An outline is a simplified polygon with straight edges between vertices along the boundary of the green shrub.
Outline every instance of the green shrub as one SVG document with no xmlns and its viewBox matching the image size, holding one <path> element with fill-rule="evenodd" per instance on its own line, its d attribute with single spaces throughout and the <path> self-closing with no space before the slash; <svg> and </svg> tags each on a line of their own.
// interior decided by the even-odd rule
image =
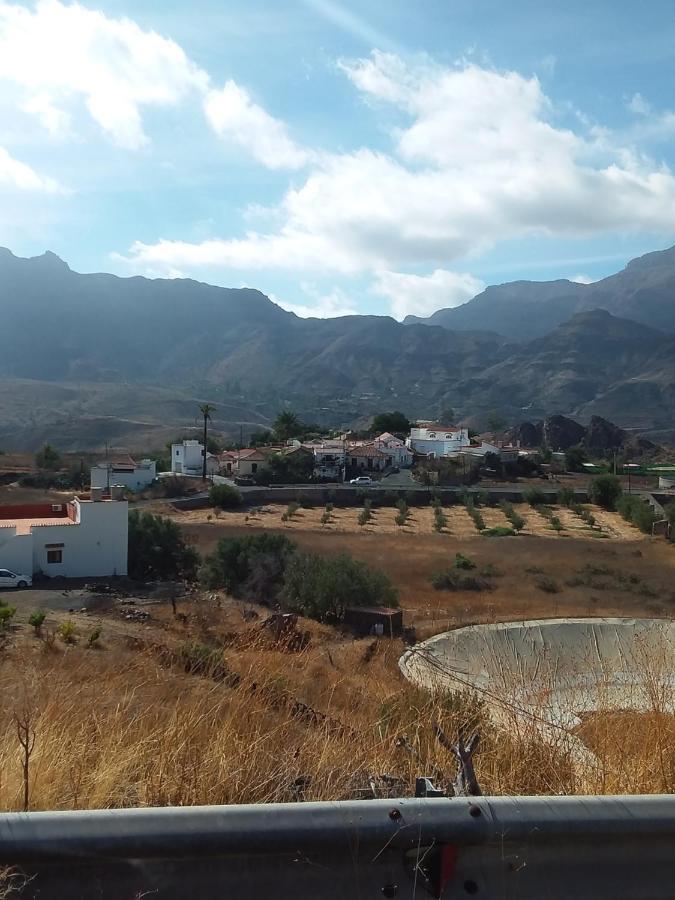
<svg viewBox="0 0 675 900">
<path fill-rule="evenodd" d="M 484 579 L 472 574 L 465 574 L 455 569 L 451 569 L 446 571 L 435 573 L 431 579 L 432 586 L 437 590 L 459 591 L 463 590 L 470 591 L 483 591 L 492 589 L 492 585 Z"/>
<path fill-rule="evenodd" d="M 523 493 L 524 500 L 531 506 L 537 506 L 546 503 L 546 495 L 540 488 L 532 486 L 526 489 Z"/>
<path fill-rule="evenodd" d="M 96 649 L 100 648 L 100 639 L 102 631 L 101 627 L 96 627 L 89 635 L 87 643 L 89 648 Z"/>
<path fill-rule="evenodd" d="M 65 643 L 70 644 L 74 643 L 77 631 L 75 623 L 69 620 L 63 622 L 58 626 L 57 631 L 58 635 Z"/>
<path fill-rule="evenodd" d="M 328 510 L 324 510 L 321 517 L 320 521 L 322 525 L 325 525 L 330 523 L 331 519 L 331 514 Z"/>
<path fill-rule="evenodd" d="M 646 534 L 651 534 L 653 525 L 658 518 L 650 504 L 641 497 L 637 495 L 622 495 L 617 502 L 617 508 L 623 518 L 630 522 Z"/>
<path fill-rule="evenodd" d="M 484 520 L 481 514 L 474 504 L 472 500 L 468 500 L 466 506 L 467 512 L 472 519 L 477 530 L 480 531 L 484 530 L 485 526 Z"/>
<path fill-rule="evenodd" d="M 589 487 L 589 497 L 591 501 L 605 509 L 614 510 L 622 494 L 621 482 L 617 476 L 611 475 L 602 475 L 593 479 Z"/>
<path fill-rule="evenodd" d="M 359 514 L 357 522 L 361 526 L 365 526 L 371 518 L 372 514 L 370 505 L 366 506 L 365 503 Z"/>
<path fill-rule="evenodd" d="M 389 579 L 383 572 L 371 569 L 364 563 L 346 554 L 341 554 L 335 557 L 323 557 L 312 554 L 294 554 L 289 560 L 285 574 L 282 601 L 287 609 L 318 620 L 333 623 L 342 621 L 345 609 L 351 606 L 398 606 L 397 592 Z"/>
<path fill-rule="evenodd" d="M 497 567 L 490 563 L 487 563 L 480 571 L 480 575 L 487 578 L 494 577 L 502 577 L 504 573 Z"/>
<path fill-rule="evenodd" d="M 572 488 L 568 487 L 563 487 L 558 491 L 557 498 L 558 505 L 570 507 L 574 501 L 574 492 Z"/>
<path fill-rule="evenodd" d="M 16 612 L 16 607 L 13 607 L 5 605 L 0 605 L 0 631 L 5 631 L 9 629 L 11 620 L 14 616 Z"/>
<path fill-rule="evenodd" d="M 453 566 L 455 569 L 466 570 L 476 569 L 476 564 L 468 557 L 461 553 L 456 553 L 453 563 Z"/>
<path fill-rule="evenodd" d="M 557 582 L 551 576 L 542 576 L 535 581 L 535 585 L 541 590 L 547 593 L 551 593 L 551 594 L 560 592 L 560 588 Z"/>
<path fill-rule="evenodd" d="M 209 491 L 209 501 L 212 506 L 221 509 L 231 509 L 241 507 L 243 500 L 241 493 L 233 486 L 225 484 L 214 484 Z"/>
<path fill-rule="evenodd" d="M 525 526 L 525 520 L 514 508 L 512 504 L 508 500 L 503 500 L 500 505 L 505 516 L 515 531 L 520 532 Z"/>
<path fill-rule="evenodd" d="M 560 520 L 557 516 L 552 516 L 550 519 L 550 528 L 558 533 L 564 530 L 562 524 Z"/>
<path fill-rule="evenodd" d="M 239 680 L 230 671 L 224 659 L 220 649 L 210 647 L 195 641 L 181 645 L 178 650 L 178 659 L 186 673 L 209 677 L 219 682 L 226 679 Z"/>
<path fill-rule="evenodd" d="M 513 528 L 506 526 L 495 526 L 482 531 L 482 535 L 486 537 L 498 537 L 515 536 L 516 533 Z"/>
<path fill-rule="evenodd" d="M 193 580 L 196 576 L 200 558 L 197 552 L 186 544 L 180 526 L 169 519 L 133 509 L 129 514 L 128 553 L 128 569 L 130 577 L 141 579 L 158 579 Z"/>
<path fill-rule="evenodd" d="M 223 588 L 231 594 L 265 602 L 274 600 L 280 592 L 286 567 L 290 558 L 295 553 L 296 545 L 283 534 L 263 533 L 222 538 L 218 543 L 215 552 L 206 558 L 201 574 L 203 583 L 209 588 Z"/>
<path fill-rule="evenodd" d="M 42 626 L 46 618 L 46 613 L 42 611 L 34 611 L 29 617 L 29 623 L 34 629 L 36 635 L 40 635 Z"/>
<path fill-rule="evenodd" d="M 438 533 L 442 532 L 446 528 L 447 524 L 447 517 L 444 513 L 441 506 L 439 505 L 434 507 L 434 528 Z"/>
<path fill-rule="evenodd" d="M 293 501 L 288 504 L 286 509 L 281 518 L 283 522 L 290 520 L 297 513 L 300 508 L 300 504 L 294 501 Z"/>
</svg>

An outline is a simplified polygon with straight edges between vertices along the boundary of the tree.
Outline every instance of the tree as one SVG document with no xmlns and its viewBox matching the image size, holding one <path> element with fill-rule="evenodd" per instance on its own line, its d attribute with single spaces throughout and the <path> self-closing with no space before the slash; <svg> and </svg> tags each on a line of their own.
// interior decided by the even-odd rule
<svg viewBox="0 0 675 900">
<path fill-rule="evenodd" d="M 207 476 L 207 463 L 208 441 L 208 423 L 211 419 L 211 413 L 215 411 L 215 408 L 212 404 L 206 403 L 199 406 L 200 411 L 203 417 L 203 480 L 206 480 Z"/>
<path fill-rule="evenodd" d="M 617 476 L 611 475 L 601 475 L 591 481 L 588 493 L 592 502 L 608 510 L 614 510 L 619 499 L 622 493 L 622 489 L 620 480 Z"/>
<path fill-rule="evenodd" d="M 218 484 L 212 486 L 209 492 L 209 500 L 212 506 L 221 509 L 229 509 L 236 508 L 242 505 L 242 495 L 237 489 L 227 484 Z"/>
<path fill-rule="evenodd" d="M 280 591 L 288 561 L 295 552 L 295 544 L 283 535 L 264 533 L 257 535 L 248 535 L 222 538 L 218 543 L 215 552 L 206 558 L 202 573 L 202 580 L 208 588 L 223 588 L 234 596 L 243 596 L 263 602 L 274 600 Z"/>
<path fill-rule="evenodd" d="M 398 606 L 397 593 L 386 573 L 368 568 L 366 564 L 344 553 L 334 557 L 324 557 L 311 554 L 296 554 L 290 558 L 286 571 L 282 600 L 286 608 L 317 620 L 334 623 L 342 621 L 346 609 L 351 606 Z"/>
<path fill-rule="evenodd" d="M 501 432 L 506 425 L 506 421 L 502 414 L 498 410 L 494 410 L 487 415 L 487 426 L 489 430 L 494 433 Z"/>
<path fill-rule="evenodd" d="M 270 483 L 303 484 L 311 480 L 314 468 L 314 456 L 308 451 L 299 448 L 291 452 L 276 453 L 269 456 L 266 463 Z"/>
<path fill-rule="evenodd" d="M 588 456 L 585 449 L 580 445 L 576 445 L 569 448 L 565 451 L 565 456 L 566 466 L 569 471 L 575 472 L 579 472 L 583 471 L 583 463 L 588 462 Z"/>
<path fill-rule="evenodd" d="M 296 414 L 291 410 L 283 410 L 277 417 L 273 426 L 274 435 L 280 441 L 286 441 L 300 436 L 303 432 L 305 427 Z"/>
<path fill-rule="evenodd" d="M 199 554 L 192 548 L 187 545 L 179 526 L 169 519 L 149 513 L 133 510 L 129 515 L 129 545 L 128 568 L 131 577 L 142 579 L 170 579 L 191 580 L 195 578 L 200 559 Z"/>
<path fill-rule="evenodd" d="M 439 422 L 444 425 L 449 426 L 453 424 L 455 417 L 455 411 L 453 408 L 448 406 L 449 407 L 443 407 L 440 411 Z"/>
<path fill-rule="evenodd" d="M 369 431 L 374 434 L 381 434 L 385 432 L 389 432 L 395 435 L 407 435 L 411 427 L 411 423 L 405 415 L 399 411 L 388 412 L 380 413 L 374 416 Z"/>
<path fill-rule="evenodd" d="M 41 469 L 55 470 L 61 465 L 61 458 L 59 454 L 49 443 L 45 443 L 35 456 L 35 461 L 38 468 Z"/>
</svg>

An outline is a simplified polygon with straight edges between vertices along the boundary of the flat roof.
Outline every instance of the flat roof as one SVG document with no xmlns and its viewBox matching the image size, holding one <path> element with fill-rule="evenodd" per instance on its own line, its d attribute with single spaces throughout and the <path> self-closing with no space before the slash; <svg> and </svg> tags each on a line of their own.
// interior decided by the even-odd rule
<svg viewBox="0 0 675 900">
<path fill-rule="evenodd" d="M 67 517 L 56 517 L 52 518 L 23 518 L 12 520 L 4 520 L 0 523 L 0 527 L 15 527 L 17 534 L 25 535 L 31 533 L 31 528 L 35 526 L 52 526 L 56 525 L 63 526 L 69 526 L 77 524 Z"/>
</svg>

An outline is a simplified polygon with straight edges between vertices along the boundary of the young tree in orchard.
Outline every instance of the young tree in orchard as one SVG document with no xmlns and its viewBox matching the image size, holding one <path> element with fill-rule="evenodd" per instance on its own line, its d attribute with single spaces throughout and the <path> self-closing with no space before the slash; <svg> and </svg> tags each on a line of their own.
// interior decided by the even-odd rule
<svg viewBox="0 0 675 900">
<path fill-rule="evenodd" d="M 206 481 L 207 473 L 208 422 L 211 420 L 211 413 L 215 411 L 215 406 L 214 405 L 207 403 L 198 406 L 203 417 L 203 479 Z"/>
<path fill-rule="evenodd" d="M 38 468 L 52 470 L 57 469 L 61 463 L 61 458 L 58 452 L 49 443 L 45 443 L 35 456 L 35 461 Z"/>
</svg>

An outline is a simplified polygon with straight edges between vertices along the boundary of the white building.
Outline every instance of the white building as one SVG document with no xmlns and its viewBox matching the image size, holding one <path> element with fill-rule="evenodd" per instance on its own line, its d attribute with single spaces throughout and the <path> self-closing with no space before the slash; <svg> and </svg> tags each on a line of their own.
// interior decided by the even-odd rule
<svg viewBox="0 0 675 900">
<path fill-rule="evenodd" d="M 436 426 L 429 426 L 412 428 L 410 435 L 406 441 L 408 448 L 417 453 L 433 457 L 445 457 L 457 455 L 470 446 L 468 430 L 464 428 L 456 429 L 440 425 Z"/>
<path fill-rule="evenodd" d="M 137 463 L 129 457 L 129 460 L 107 461 L 100 462 L 91 468 L 90 477 L 90 483 L 92 488 L 100 488 L 107 492 L 114 485 L 121 485 L 132 491 L 139 491 L 151 484 L 156 478 L 156 461 L 148 459 L 144 459 Z"/>
<path fill-rule="evenodd" d="M 198 476 L 203 475 L 203 465 L 204 447 L 197 439 L 171 444 L 171 473 Z M 219 465 L 218 459 L 214 454 L 207 453 L 207 475 L 218 473 Z"/>
<path fill-rule="evenodd" d="M 343 480 L 346 461 L 345 441 L 340 440 L 327 440 L 321 443 L 306 444 L 305 447 L 312 450 L 314 455 L 314 475 L 318 478 L 337 480 Z"/>
<path fill-rule="evenodd" d="M 391 464 L 397 467 L 408 467 L 413 465 L 413 452 L 406 444 L 406 442 L 390 433 L 386 432 L 378 436 L 373 442 L 375 446 L 391 458 Z"/>
<path fill-rule="evenodd" d="M 113 499 L 101 500 L 102 490 L 93 488 L 90 499 L 75 498 L 67 503 L 7 506 L 0 506 L 0 567 L 22 574 L 43 574 L 48 576 L 83 577 L 126 575 L 128 552 L 128 505 L 125 500 Z"/>
<path fill-rule="evenodd" d="M 482 441 L 479 446 L 471 446 L 465 449 L 465 454 L 473 458 L 480 459 L 484 459 L 489 453 L 499 458 L 502 463 L 512 463 L 517 461 L 519 457 L 519 451 L 518 447 L 508 445 L 498 444 Z"/>
</svg>

